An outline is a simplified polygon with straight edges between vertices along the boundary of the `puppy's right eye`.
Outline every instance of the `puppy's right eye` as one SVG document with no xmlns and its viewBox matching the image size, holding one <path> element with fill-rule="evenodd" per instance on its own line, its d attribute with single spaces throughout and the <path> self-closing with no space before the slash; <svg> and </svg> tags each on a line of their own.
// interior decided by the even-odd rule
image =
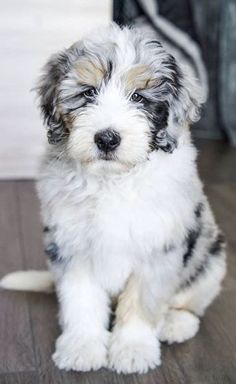
<svg viewBox="0 0 236 384">
<path fill-rule="evenodd" d="M 92 87 L 83 92 L 83 96 L 88 99 L 94 98 L 97 93 L 97 92 L 95 88 Z"/>
</svg>

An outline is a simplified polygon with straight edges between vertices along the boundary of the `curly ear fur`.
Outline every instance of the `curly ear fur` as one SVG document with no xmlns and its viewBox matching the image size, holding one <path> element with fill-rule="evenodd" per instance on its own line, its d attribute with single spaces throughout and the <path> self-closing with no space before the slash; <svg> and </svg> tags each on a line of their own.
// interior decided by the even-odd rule
<svg viewBox="0 0 236 384">
<path fill-rule="evenodd" d="M 177 146 L 177 140 L 169 133 L 167 129 L 161 129 L 156 136 L 155 141 L 157 148 L 159 148 L 166 152 L 172 153 L 175 149 Z"/>
<path fill-rule="evenodd" d="M 67 134 L 67 130 L 64 123 L 60 112 L 57 107 L 58 89 L 57 89 L 60 82 L 67 73 L 69 71 L 70 65 L 69 57 L 66 51 L 59 53 L 52 56 L 51 57 L 45 66 L 37 88 L 38 93 L 40 100 L 40 105 L 44 120 L 47 125 L 48 129 L 47 134 L 48 140 L 50 144 L 56 144 L 62 141 Z"/>
<path fill-rule="evenodd" d="M 197 80 L 193 78 L 187 70 L 179 66 L 172 55 L 168 55 L 168 60 L 164 63 L 166 68 L 169 70 L 169 78 L 167 81 L 169 92 L 172 98 L 168 100 L 169 106 L 169 110 L 172 111 L 174 125 L 178 127 L 182 126 L 182 127 L 196 122 L 200 117 L 201 106 L 206 100 L 203 90 Z M 173 152 L 177 145 L 178 130 L 172 129 L 172 127 L 166 128 L 157 133 L 156 142 L 158 147 L 167 152 Z"/>
<path fill-rule="evenodd" d="M 156 132 L 154 146 L 161 149 L 166 152 L 172 153 L 177 145 L 180 128 L 198 120 L 200 116 L 200 107 L 205 100 L 204 93 L 196 79 L 193 79 L 188 71 L 179 66 L 174 57 L 170 54 L 165 54 L 162 61 L 158 63 L 158 58 L 162 52 L 158 51 L 157 61 L 159 66 L 157 68 L 159 71 L 160 65 L 164 74 L 165 80 L 162 86 L 158 87 L 157 102 L 157 107 L 160 103 L 160 99 L 165 100 L 162 103 L 168 111 L 168 114 L 162 122 L 162 126 L 157 124 L 158 123 L 158 119 L 156 119 L 156 125 L 160 127 Z M 158 111 L 157 115 L 159 119 L 162 114 Z"/>
<path fill-rule="evenodd" d="M 178 123 L 182 124 L 186 123 L 191 124 L 199 120 L 200 116 L 201 108 L 202 104 L 206 101 L 206 97 L 204 92 L 200 84 L 197 79 L 192 77 L 192 75 L 188 72 L 187 68 L 179 68 L 181 74 L 180 81 L 180 89 L 179 87 L 178 97 L 174 99 L 173 105 L 175 117 Z"/>
</svg>

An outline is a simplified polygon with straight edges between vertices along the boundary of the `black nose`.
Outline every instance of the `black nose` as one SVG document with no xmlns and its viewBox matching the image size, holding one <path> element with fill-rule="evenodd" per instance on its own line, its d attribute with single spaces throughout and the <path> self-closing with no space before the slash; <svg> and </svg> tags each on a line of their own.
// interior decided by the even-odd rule
<svg viewBox="0 0 236 384">
<path fill-rule="evenodd" d="M 99 132 L 95 134 L 94 139 L 95 143 L 96 143 L 98 148 L 102 151 L 107 153 L 112 151 L 116 149 L 119 145 L 121 141 L 121 138 L 119 134 L 115 131 L 108 129 Z"/>
</svg>

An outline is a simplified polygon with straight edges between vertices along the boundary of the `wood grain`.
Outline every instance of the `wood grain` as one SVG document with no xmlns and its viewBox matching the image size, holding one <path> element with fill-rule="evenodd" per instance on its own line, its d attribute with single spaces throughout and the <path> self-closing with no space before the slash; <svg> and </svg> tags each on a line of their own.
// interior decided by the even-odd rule
<svg viewBox="0 0 236 384">
<path fill-rule="evenodd" d="M 0 291 L 0 373 L 5 372 L 29 370 L 33 369 L 35 365 L 34 357 L 32 336 L 30 326 L 30 321 L 26 293 L 5 292 Z M 11 182 L 7 183 L 1 182 L 0 195 L 0 255 L 1 259 L 0 266 L 0 275 L 2 276 L 8 272 L 25 268 L 21 243 L 21 237 L 19 225 L 19 216 L 17 199 L 15 187 L 15 183 Z"/>
<path fill-rule="evenodd" d="M 38 377 L 37 373 L 33 372 L 19 372 L 17 373 L 12 373 L 4 374 L 0 374 L 0 384 L 38 384 Z M 46 383 L 44 384 L 48 384 L 50 383 Z"/>
</svg>

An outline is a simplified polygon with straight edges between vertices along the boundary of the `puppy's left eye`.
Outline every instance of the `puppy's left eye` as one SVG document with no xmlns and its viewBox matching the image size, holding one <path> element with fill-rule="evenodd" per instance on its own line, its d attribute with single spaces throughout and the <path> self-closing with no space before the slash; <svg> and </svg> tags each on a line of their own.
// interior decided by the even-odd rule
<svg viewBox="0 0 236 384">
<path fill-rule="evenodd" d="M 143 99 L 143 97 L 139 94 L 135 92 L 135 93 L 132 94 L 130 99 L 135 102 L 141 102 Z"/>
<path fill-rule="evenodd" d="M 88 98 L 86 99 L 90 99 L 94 97 L 96 97 L 94 96 L 98 93 L 97 92 L 95 88 L 91 88 L 87 89 L 87 90 L 83 92 L 84 97 Z"/>
</svg>

